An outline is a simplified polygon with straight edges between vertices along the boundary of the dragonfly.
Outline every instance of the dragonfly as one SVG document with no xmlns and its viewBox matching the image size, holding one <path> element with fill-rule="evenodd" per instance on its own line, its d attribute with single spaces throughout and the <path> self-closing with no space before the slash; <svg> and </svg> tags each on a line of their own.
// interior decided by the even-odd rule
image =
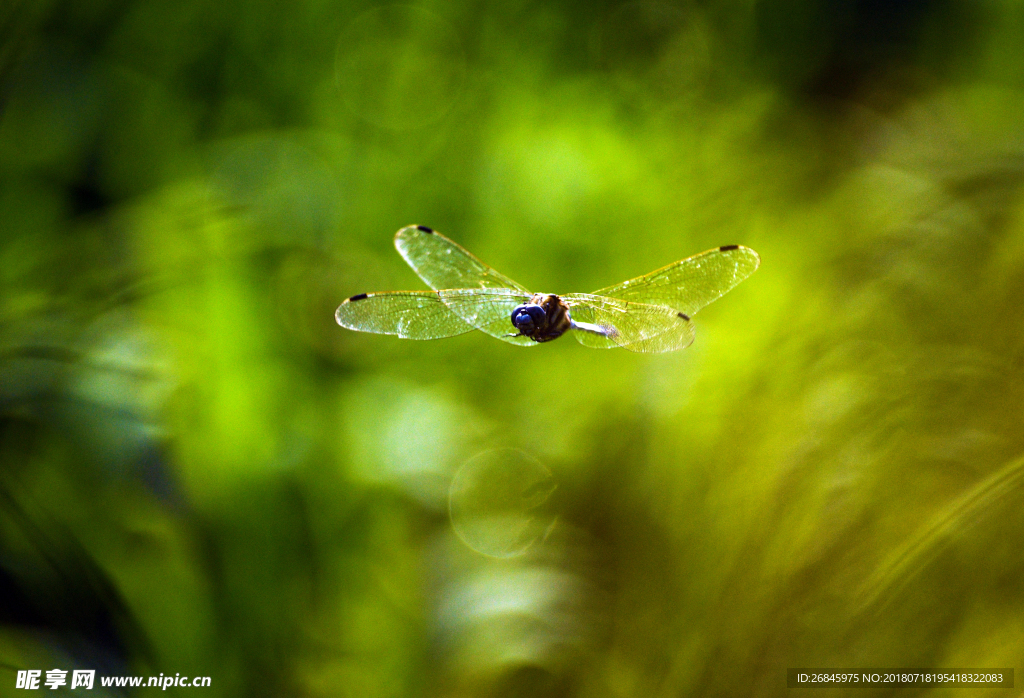
<svg viewBox="0 0 1024 698">
<path fill-rule="evenodd" d="M 344 300 L 335 313 L 337 323 L 350 330 L 395 335 L 401 338 L 427 340 L 461 335 L 475 329 L 514 345 L 531 346 L 557 339 L 569 331 L 585 346 L 600 348 L 621 347 L 637 353 L 660 353 L 686 348 L 694 339 L 692 316 L 754 273 L 761 261 L 756 251 L 741 245 L 724 245 L 673 263 L 649 273 L 590 293 L 553 294 L 535 293 L 483 263 L 463 247 L 425 225 L 411 225 L 398 230 L 393 243 L 406 262 L 432 290 L 361 293 Z"/>
</svg>

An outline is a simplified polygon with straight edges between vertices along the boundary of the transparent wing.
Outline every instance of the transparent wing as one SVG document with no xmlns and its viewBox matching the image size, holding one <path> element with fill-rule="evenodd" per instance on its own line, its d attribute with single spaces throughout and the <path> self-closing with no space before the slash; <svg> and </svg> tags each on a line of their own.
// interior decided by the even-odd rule
<svg viewBox="0 0 1024 698">
<path fill-rule="evenodd" d="M 729 245 L 704 252 L 682 260 L 642 276 L 596 291 L 591 295 L 604 296 L 654 305 L 667 306 L 690 316 L 726 293 L 753 273 L 759 266 L 760 258 L 754 250 L 740 245 Z"/>
<path fill-rule="evenodd" d="M 692 343 L 694 336 L 693 323 L 676 309 L 667 306 L 646 304 L 589 294 L 570 294 L 562 297 L 570 307 L 571 317 L 578 327 L 573 333 L 580 343 L 594 348 L 609 348 L 617 346 L 639 353 L 660 353 L 682 349 Z"/>
<path fill-rule="evenodd" d="M 473 326 L 469 325 L 447 307 L 435 291 L 399 291 L 356 295 L 344 301 L 336 311 L 336 320 L 340 326 L 359 331 L 396 335 L 403 338 L 418 339 L 435 339 L 463 334 L 472 330 Z"/>
<path fill-rule="evenodd" d="M 527 337 L 515 336 L 517 331 L 511 320 L 512 311 L 518 306 L 530 302 L 531 294 L 516 289 L 504 288 L 490 288 L 488 289 L 458 289 L 441 290 L 436 293 L 452 313 L 471 326 L 503 341 L 522 346 L 532 346 L 537 343 Z"/>
<path fill-rule="evenodd" d="M 394 239 L 395 247 L 409 265 L 427 285 L 436 290 L 449 289 L 477 289 L 481 288 L 512 289 L 525 293 L 526 289 L 519 284 L 486 265 L 458 244 L 425 226 L 409 226 L 399 230 Z"/>
</svg>

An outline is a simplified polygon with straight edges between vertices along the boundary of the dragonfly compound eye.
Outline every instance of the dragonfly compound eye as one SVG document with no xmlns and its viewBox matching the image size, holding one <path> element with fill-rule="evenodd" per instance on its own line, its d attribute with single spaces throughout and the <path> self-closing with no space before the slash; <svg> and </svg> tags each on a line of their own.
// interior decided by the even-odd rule
<svg viewBox="0 0 1024 698">
<path fill-rule="evenodd" d="M 546 314 L 544 310 L 538 305 L 523 305 L 518 307 L 513 311 L 511 319 L 514 326 L 523 333 L 527 333 L 531 332 L 542 325 Z"/>
</svg>

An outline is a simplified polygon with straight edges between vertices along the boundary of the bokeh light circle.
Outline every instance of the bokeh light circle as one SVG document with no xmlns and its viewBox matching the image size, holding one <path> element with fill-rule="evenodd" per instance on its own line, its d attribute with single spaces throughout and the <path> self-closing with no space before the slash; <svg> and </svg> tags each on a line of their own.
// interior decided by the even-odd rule
<svg viewBox="0 0 1024 698">
<path fill-rule="evenodd" d="M 450 519 L 455 532 L 468 547 L 485 555 L 504 558 L 522 554 L 536 542 L 546 536 L 555 522 L 555 515 L 544 506 L 557 486 L 550 470 L 535 458 L 517 449 L 494 449 L 476 455 L 463 464 L 453 479 L 449 495 Z"/>
<path fill-rule="evenodd" d="M 421 127 L 436 121 L 449 111 L 461 94 L 466 74 L 466 60 L 460 39 L 450 24 L 437 15 L 418 7 L 397 4 L 373 8 L 356 17 L 342 33 L 338 43 L 335 65 L 336 84 L 347 107 L 362 119 L 381 127 L 399 130 Z"/>
</svg>

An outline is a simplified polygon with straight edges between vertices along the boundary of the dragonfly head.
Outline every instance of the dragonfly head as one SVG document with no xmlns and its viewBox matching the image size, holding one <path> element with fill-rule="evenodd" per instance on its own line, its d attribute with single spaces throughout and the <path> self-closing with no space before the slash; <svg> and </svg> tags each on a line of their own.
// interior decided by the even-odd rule
<svg viewBox="0 0 1024 698">
<path fill-rule="evenodd" d="M 511 317 L 512 323 L 521 334 L 527 336 L 531 336 L 545 325 L 546 312 L 540 305 L 534 304 L 525 304 L 516 307 L 513 311 Z"/>
</svg>

